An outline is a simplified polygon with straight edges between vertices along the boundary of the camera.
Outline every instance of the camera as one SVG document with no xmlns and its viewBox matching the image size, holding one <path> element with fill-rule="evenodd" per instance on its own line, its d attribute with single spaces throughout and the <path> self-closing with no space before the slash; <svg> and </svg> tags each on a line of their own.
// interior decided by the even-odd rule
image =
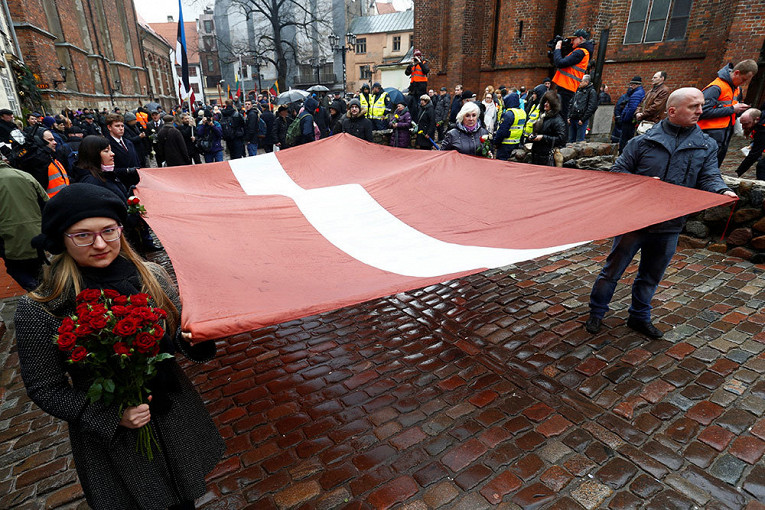
<svg viewBox="0 0 765 510">
<path fill-rule="evenodd" d="M 547 42 L 548 50 L 548 57 L 552 62 L 553 56 L 553 52 L 557 43 L 562 40 L 561 52 L 564 56 L 573 51 L 573 47 L 572 42 L 569 38 L 565 38 L 560 35 L 556 35 L 554 38 Z"/>
</svg>

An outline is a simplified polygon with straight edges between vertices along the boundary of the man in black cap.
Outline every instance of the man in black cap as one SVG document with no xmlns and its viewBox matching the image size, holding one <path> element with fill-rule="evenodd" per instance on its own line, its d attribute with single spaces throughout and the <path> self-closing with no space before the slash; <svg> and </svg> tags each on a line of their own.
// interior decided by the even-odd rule
<svg viewBox="0 0 765 510">
<path fill-rule="evenodd" d="M 94 122 L 94 117 L 91 113 L 84 116 L 84 122 L 82 125 L 84 136 L 95 135 L 102 135 L 102 132 L 100 126 Z"/>
<path fill-rule="evenodd" d="M 14 115 L 12 111 L 8 109 L 0 109 L 0 142 L 4 143 L 8 143 L 12 140 L 11 136 L 11 132 L 16 129 L 18 129 L 16 125 L 13 121 Z"/>
<path fill-rule="evenodd" d="M 587 72 L 589 61 L 594 49 L 594 42 L 590 40 L 590 33 L 586 30 L 581 28 L 576 30 L 571 38 L 573 50 L 565 56 L 561 55 L 562 41 L 558 41 L 553 52 L 553 63 L 557 70 L 552 80 L 558 86 L 558 93 L 561 98 L 561 114 L 564 119 L 568 119 L 568 112 L 569 104 L 580 84 L 583 77 Z"/>
<path fill-rule="evenodd" d="M 634 136 L 635 130 L 634 118 L 638 107 L 645 97 L 645 92 L 642 86 L 642 78 L 636 75 L 629 83 L 629 88 L 627 92 L 629 99 L 621 112 L 620 121 L 621 133 L 619 147 L 620 152 L 623 151 L 628 141 Z"/>
</svg>

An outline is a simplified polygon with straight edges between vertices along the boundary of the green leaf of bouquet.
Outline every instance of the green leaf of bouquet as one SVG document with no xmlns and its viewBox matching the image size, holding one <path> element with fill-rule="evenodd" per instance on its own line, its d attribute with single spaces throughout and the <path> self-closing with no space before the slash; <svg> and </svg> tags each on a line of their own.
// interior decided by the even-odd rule
<svg viewBox="0 0 765 510">
<path fill-rule="evenodd" d="M 114 393 L 116 386 L 113 380 L 111 379 L 106 379 L 103 384 L 103 389 L 108 393 Z"/>
</svg>

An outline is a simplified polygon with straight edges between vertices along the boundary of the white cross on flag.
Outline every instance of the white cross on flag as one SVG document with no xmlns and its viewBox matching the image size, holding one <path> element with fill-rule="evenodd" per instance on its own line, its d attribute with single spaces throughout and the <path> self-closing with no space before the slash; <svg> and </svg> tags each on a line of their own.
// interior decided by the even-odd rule
<svg viewBox="0 0 765 510">
<path fill-rule="evenodd" d="M 546 255 L 592 240 L 606 238 L 732 201 L 725 196 L 677 186 L 641 176 L 503 162 L 448 152 L 406 150 L 367 143 L 344 133 L 284 151 L 225 162 L 175 168 L 143 169 L 138 193 L 149 214 L 145 217 L 163 243 L 176 271 L 183 303 L 182 324 L 198 340 L 227 336 Z"/>
</svg>

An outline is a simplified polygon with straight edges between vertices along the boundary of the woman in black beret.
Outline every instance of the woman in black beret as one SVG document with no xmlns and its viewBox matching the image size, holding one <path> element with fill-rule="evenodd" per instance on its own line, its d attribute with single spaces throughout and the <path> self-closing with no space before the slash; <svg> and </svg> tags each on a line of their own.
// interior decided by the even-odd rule
<svg viewBox="0 0 765 510">
<path fill-rule="evenodd" d="M 167 316 L 156 323 L 166 331 L 159 344 L 160 352 L 182 354 L 196 362 L 205 362 L 216 354 L 213 340 L 191 346 L 190 335 L 180 331 L 180 300 L 169 276 L 161 266 L 143 261 L 122 235 L 122 227 L 127 215 L 124 201 L 106 188 L 77 182 L 65 188 L 45 204 L 42 217 L 42 233 L 32 243 L 53 255 L 39 287 L 20 300 L 15 316 L 21 375 L 30 398 L 44 411 L 68 423 L 72 453 L 80 482 L 90 507 L 96 509 L 177 509 L 194 508 L 194 500 L 206 493 L 204 476 L 216 466 L 226 447 L 196 390 L 173 358 L 157 363 L 158 375 L 150 381 L 151 397 L 143 404 L 123 408 L 116 402 L 108 405 L 102 400 L 90 401 L 86 395 L 94 377 L 88 366 L 67 363 L 68 356 L 53 341 L 64 318 L 76 313 L 76 296 L 84 289 L 109 289 L 123 295 L 149 294 L 155 307 L 163 309 Z M 151 461 L 136 450 L 139 429 L 148 425 L 155 433 L 160 446 Z"/>
</svg>

